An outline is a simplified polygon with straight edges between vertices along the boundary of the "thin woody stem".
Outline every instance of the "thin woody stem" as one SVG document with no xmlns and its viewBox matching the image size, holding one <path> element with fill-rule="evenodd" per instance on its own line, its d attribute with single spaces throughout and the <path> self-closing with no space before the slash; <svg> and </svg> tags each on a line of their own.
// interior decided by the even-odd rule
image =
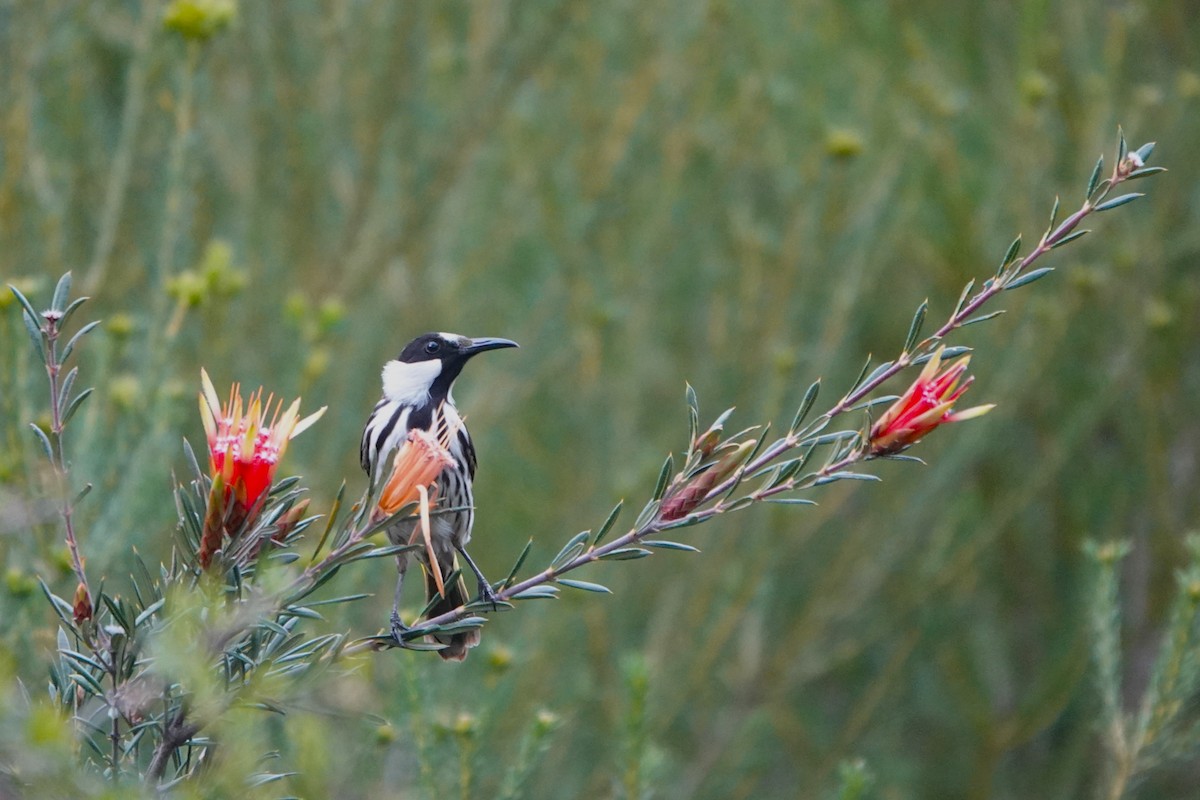
<svg viewBox="0 0 1200 800">
<path fill-rule="evenodd" d="M 657 517 L 641 527 L 633 529 L 601 546 L 594 546 L 559 567 L 548 568 L 520 582 L 497 592 L 497 599 L 506 603 L 521 593 L 535 587 L 552 582 L 562 575 L 592 563 L 600 561 L 607 555 L 669 529 L 707 520 L 728 510 L 720 503 L 713 506 L 694 512 L 678 520 L 665 521 Z M 866 450 L 857 447 L 853 452 L 809 475 L 802 484 L 792 481 L 755 493 L 753 497 L 763 499 L 814 483 L 866 458 Z M 475 611 L 468 611 L 465 605 L 423 621 L 420 628 L 449 624 L 464 618 Z M 414 632 L 419 634 L 419 628 Z"/>
<path fill-rule="evenodd" d="M 43 317 L 42 331 L 47 341 L 45 366 L 47 371 L 50 396 L 51 428 L 55 450 L 51 459 L 62 500 L 60 512 L 64 521 L 65 535 L 73 572 L 86 594 L 89 606 L 94 603 L 84 568 L 73 523 L 73 508 L 68 480 L 68 468 L 63 440 L 65 425 L 60 404 L 60 375 L 62 367 L 58 357 L 57 341 L 61 332 L 58 325 L 59 319 L 48 312 Z"/>
<path fill-rule="evenodd" d="M 909 350 L 904 351 L 886 368 L 850 391 L 805 430 L 810 434 L 820 431 L 833 419 L 845 413 L 973 317 L 992 299 L 1048 252 L 1071 235 L 1115 187 L 1128 178 L 1117 163 L 1112 174 L 1098 194 L 1088 198 L 1081 207 L 1052 230 L 1046 232 L 1032 251 L 985 282 L 983 288 L 960 306 L 937 330 Z M 668 529 L 704 521 L 724 512 L 726 508 L 723 501 L 693 512 L 678 520 L 664 520 L 657 514 L 643 526 L 633 529 L 601 546 L 594 546 L 562 565 L 548 568 L 522 581 L 497 592 L 497 599 L 506 603 L 527 590 L 555 581 L 561 575 L 601 560 L 607 555 Z M 765 467 L 810 439 L 793 432 L 765 447 L 761 453 L 711 489 L 699 504 L 703 505 L 731 491 L 745 476 Z M 863 444 L 799 481 L 792 479 L 748 495 L 752 500 L 757 501 L 801 488 L 809 488 L 821 480 L 869 458 L 869 449 Z M 421 629 L 450 624 L 474 612 L 461 607 L 423 621 L 413 635 L 419 635 Z"/>
</svg>

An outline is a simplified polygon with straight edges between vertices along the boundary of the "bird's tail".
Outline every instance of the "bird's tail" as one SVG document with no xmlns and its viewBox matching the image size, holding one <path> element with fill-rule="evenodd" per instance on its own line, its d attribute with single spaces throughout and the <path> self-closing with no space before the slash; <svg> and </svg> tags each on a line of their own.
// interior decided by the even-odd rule
<svg viewBox="0 0 1200 800">
<path fill-rule="evenodd" d="M 445 660 L 462 661 L 467 657 L 467 650 L 480 644 L 481 630 L 475 629 L 458 633 L 448 634 L 433 634 L 431 639 L 446 646 L 437 653 Z M 445 584 L 445 596 L 438 599 L 428 611 L 428 617 L 432 618 L 455 609 L 465 604 L 470 600 L 464 581 L 460 575 L 451 582 Z M 454 551 L 438 555 L 438 565 L 443 578 L 449 578 L 457 569 L 457 561 Z M 436 578 L 428 567 L 424 569 L 427 602 L 439 594 Z"/>
</svg>

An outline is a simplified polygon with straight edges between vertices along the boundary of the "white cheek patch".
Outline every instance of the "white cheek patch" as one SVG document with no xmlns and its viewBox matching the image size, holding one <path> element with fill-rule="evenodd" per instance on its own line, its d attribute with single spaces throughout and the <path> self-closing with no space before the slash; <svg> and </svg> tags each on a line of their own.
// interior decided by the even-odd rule
<svg viewBox="0 0 1200 800">
<path fill-rule="evenodd" d="M 441 361 L 436 359 L 410 363 L 406 363 L 395 360 L 387 362 L 382 370 L 383 394 L 391 401 L 405 404 L 418 405 L 428 399 L 431 386 L 441 372 L 442 366 Z"/>
</svg>

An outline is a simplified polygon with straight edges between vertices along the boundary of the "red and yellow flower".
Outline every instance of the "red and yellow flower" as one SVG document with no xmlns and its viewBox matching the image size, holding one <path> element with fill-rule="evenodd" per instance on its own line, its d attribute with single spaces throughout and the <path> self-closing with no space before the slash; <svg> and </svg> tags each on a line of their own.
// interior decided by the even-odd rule
<svg viewBox="0 0 1200 800">
<path fill-rule="evenodd" d="M 202 566 L 207 566 L 213 554 L 221 545 L 223 532 L 238 529 L 254 511 L 273 482 L 276 470 L 290 440 L 308 428 L 324 414 L 325 406 L 302 420 L 299 416 L 300 398 L 284 410 L 282 398 L 278 401 L 270 394 L 264 401 L 261 387 L 244 400 L 236 382 L 231 388 L 226 402 L 222 404 L 206 371 L 202 370 L 202 391 L 199 398 L 200 411 L 206 433 L 210 460 L 210 471 L 214 486 L 199 555 Z"/>
<path fill-rule="evenodd" d="M 962 421 L 981 416 L 994 408 L 993 404 L 977 406 L 963 411 L 953 411 L 955 404 L 974 380 L 973 376 L 964 376 L 970 361 L 969 355 L 955 362 L 939 373 L 944 348 L 939 348 L 931 357 L 918 377 L 905 393 L 871 427 L 868 445 L 870 456 L 882 456 L 895 454 L 915 443 L 942 424 Z"/>
</svg>

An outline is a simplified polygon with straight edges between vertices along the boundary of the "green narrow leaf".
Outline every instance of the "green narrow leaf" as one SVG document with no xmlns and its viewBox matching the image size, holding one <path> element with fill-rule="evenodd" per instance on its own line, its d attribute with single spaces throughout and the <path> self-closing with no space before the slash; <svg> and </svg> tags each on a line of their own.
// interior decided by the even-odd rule
<svg viewBox="0 0 1200 800">
<path fill-rule="evenodd" d="M 659 475 L 656 486 L 652 495 L 652 500 L 656 501 L 661 500 L 666 489 L 673 469 L 673 457 L 669 454 L 664 463 Z"/>
<path fill-rule="evenodd" d="M 165 598 L 160 598 L 138 614 L 134 621 L 135 627 L 140 627 L 154 614 L 162 608 L 165 603 Z"/>
<path fill-rule="evenodd" d="M 804 459 L 800 457 L 788 461 L 781 465 L 778 474 L 772 479 L 766 488 L 774 488 L 786 482 L 795 476 L 798 471 L 802 468 Z"/>
<path fill-rule="evenodd" d="M 643 540 L 642 544 L 650 548 L 673 550 L 687 552 L 702 552 L 697 548 L 686 544 L 665 540 Z"/>
<path fill-rule="evenodd" d="M 688 455 L 691 456 L 691 450 L 695 443 L 699 435 L 699 418 L 698 399 L 694 389 L 689 382 L 686 385 L 686 400 L 689 410 L 689 442 Z"/>
<path fill-rule="evenodd" d="M 1145 196 L 1141 193 L 1128 193 L 1102 203 L 1095 207 L 1095 211 L 1100 212 L 1110 210 L 1131 202 L 1139 198 Z"/>
<path fill-rule="evenodd" d="M 634 528 L 639 529 L 641 528 L 657 515 L 660 506 L 660 502 L 656 500 L 650 500 L 643 508 L 634 523 Z"/>
<path fill-rule="evenodd" d="M 634 560 L 646 557 L 652 555 L 651 551 L 644 548 L 636 547 L 622 548 L 612 551 L 601 556 L 601 560 L 610 560 L 615 561 L 630 560 Z"/>
<path fill-rule="evenodd" d="M 501 584 L 502 588 L 507 588 L 513 584 L 516 575 L 519 570 L 525 561 L 531 550 L 533 543 L 532 537 L 527 542 L 507 577 Z"/>
<path fill-rule="evenodd" d="M 559 552 L 551 562 L 551 567 L 557 567 L 566 563 L 572 560 L 582 553 L 585 544 L 591 536 L 590 530 L 585 530 L 573 536 Z"/>
<path fill-rule="evenodd" d="M 23 310 L 21 317 L 28 334 L 42 361 L 45 362 L 47 357 L 45 339 L 35 320 L 31 319 Z"/>
<path fill-rule="evenodd" d="M 861 402 L 847 410 L 851 411 L 868 410 L 876 406 L 895 402 L 900 397 L 896 395 L 885 395 Z M 964 326 L 969 323 L 963 323 Z"/>
<path fill-rule="evenodd" d="M 998 310 L 988 314 L 973 318 L 961 323 L 960 327 L 965 327 L 983 322 L 994 318 L 1004 314 L 1006 310 Z"/>
<path fill-rule="evenodd" d="M 9 284 L 8 287 L 22 307 L 26 315 L 33 324 L 35 329 L 40 329 L 42 317 L 34 308 L 33 306 L 23 293 L 19 291 L 16 287 Z"/>
<path fill-rule="evenodd" d="M 1124 159 L 1128 151 L 1126 139 L 1121 127 L 1119 125 L 1118 130 L 1119 137 L 1118 152 L 1117 159 L 1118 163 Z"/>
<path fill-rule="evenodd" d="M 821 381 L 818 379 L 808 387 L 789 429 L 789 434 L 795 434 L 811 409 L 818 395 Z"/>
<path fill-rule="evenodd" d="M 342 503 L 346 486 L 345 479 L 341 484 L 329 511 L 323 532 L 317 543 L 309 563 L 312 564 L 316 562 L 333 528 Z M 191 456 L 192 463 L 198 475 L 203 475 L 188 444 L 187 449 Z"/>
<path fill-rule="evenodd" d="M 77 651 L 69 649 L 60 649 L 59 653 L 81 667 L 94 669 L 99 672 L 104 672 L 103 665 L 86 655 Z"/>
<path fill-rule="evenodd" d="M 1143 164 L 1148 160 L 1156 145 L 1156 142 L 1149 142 L 1144 144 L 1135 151 L 1135 154 Z"/>
<path fill-rule="evenodd" d="M 591 543 L 593 547 L 598 546 L 614 525 L 622 510 L 623 506 L 623 500 L 616 504 L 602 525 L 597 531 Z"/>
<path fill-rule="evenodd" d="M 30 426 L 39 440 L 43 447 L 46 455 L 51 461 L 54 461 L 53 447 L 47 434 L 35 423 L 30 423 Z"/>
<path fill-rule="evenodd" d="M 430 632 L 443 633 L 455 633 L 480 629 L 487 621 L 486 617 L 476 616 L 470 616 L 438 626 L 429 626 Z"/>
<path fill-rule="evenodd" d="M 966 346 L 949 346 L 942 349 L 942 358 L 943 362 L 958 356 L 972 352 L 973 348 Z M 926 353 L 924 355 L 914 358 L 912 362 L 912 366 L 924 364 L 932 358 L 933 353 Z"/>
<path fill-rule="evenodd" d="M 1010 245 L 998 269 L 997 274 L 1001 272 L 1016 259 L 1021 247 L 1022 239 L 1022 235 L 1017 235 Z M 1055 212 L 1057 214 L 1057 199 L 1056 197 Z"/>
<path fill-rule="evenodd" d="M 857 480 L 873 482 L 880 482 L 882 479 L 878 476 L 866 473 L 860 473 L 849 471 L 840 471 L 817 479 L 813 484 L 814 487 L 842 480 Z"/>
<path fill-rule="evenodd" d="M 598 593 L 612 593 L 609 588 L 600 584 L 580 580 L 568 579 L 558 579 L 557 583 L 562 585 L 581 590 Z"/>
<path fill-rule="evenodd" d="M 369 593 L 355 593 L 357 594 L 346 595 L 312 602 L 307 605 L 314 606 L 333 605 L 365 599 L 374 596 Z"/>
<path fill-rule="evenodd" d="M 722 511 L 726 512 L 726 513 L 740 510 L 749 506 L 754 502 L 754 499 L 748 496 L 744 496 L 739 498 L 728 505 L 723 507 Z"/>
<path fill-rule="evenodd" d="M 1155 166 L 1156 167 L 1145 167 L 1134 171 L 1127 176 L 1125 180 L 1127 181 L 1139 179 L 1163 172 L 1167 172 L 1167 168 Z"/>
<path fill-rule="evenodd" d="M 756 456 L 760 451 L 770 430 L 771 425 L 768 421 L 747 456 L 743 458 L 728 478 L 733 480 L 720 502 L 723 503 L 736 493 L 742 483 L 747 477 L 744 471 L 746 467 Z"/>
<path fill-rule="evenodd" d="M 868 354 L 867 358 L 856 379 L 851 384 L 851 391 L 857 388 L 863 381 L 863 379 L 869 369 L 872 358 L 871 354 Z"/>
<path fill-rule="evenodd" d="M 556 599 L 559 593 L 557 587 L 543 584 L 531 587 L 512 596 L 512 599 L 518 600 L 531 599 Z"/>
<path fill-rule="evenodd" d="M 817 506 L 816 502 L 808 499 L 800 498 L 786 498 L 772 497 L 770 498 L 766 498 L 766 502 L 770 503 L 790 505 L 798 505 Z"/>
<path fill-rule="evenodd" d="M 1054 267 L 1045 267 L 1030 272 L 1020 276 L 1011 281 L 1006 283 L 1003 287 L 1005 291 L 1015 289 L 1024 286 L 1042 278 L 1054 271 Z"/>
<path fill-rule="evenodd" d="M 1091 232 L 1090 229 L 1080 229 L 1062 238 L 1051 245 L 1050 249 L 1055 249 L 1078 239 Z"/>
<path fill-rule="evenodd" d="M 1090 199 L 1093 196 L 1100 181 L 1100 177 L 1104 166 L 1104 158 L 1102 154 L 1098 160 L 1090 177 L 1087 188 L 1086 199 Z"/>
<path fill-rule="evenodd" d="M 94 391 L 94 387 L 89 387 L 78 394 L 71 402 L 63 414 L 61 424 L 65 426 L 73 416 L 80 406 Z"/>
<path fill-rule="evenodd" d="M 100 683 L 96 678 L 86 671 L 81 670 L 72 673 L 71 677 L 80 687 L 94 695 L 103 695 L 104 691 Z"/>
<path fill-rule="evenodd" d="M 1060 198 L 1056 195 L 1050 218 L 1050 221 L 1047 230 L 1053 230 L 1057 223 L 1058 214 L 1060 210 Z"/>
<path fill-rule="evenodd" d="M 184 437 L 183 442 L 185 457 L 195 476 L 197 481 L 202 481 L 206 474 L 201 470 L 195 454 L 188 440 Z"/>
<path fill-rule="evenodd" d="M 888 370 L 892 368 L 894 362 L 888 361 L 882 363 L 871 372 L 866 378 L 855 385 L 856 390 L 862 386 L 869 386 Z"/>
<path fill-rule="evenodd" d="M 62 352 L 60 359 L 60 363 L 65 362 L 73 350 L 78 341 L 85 335 L 101 324 L 101 320 L 96 320 L 85 325 L 77 331 L 68 342 Z"/>
<path fill-rule="evenodd" d="M 57 405 L 60 410 L 65 406 L 68 397 L 70 397 L 70 391 L 78 375 L 78 367 L 73 367 L 62 380 L 57 399 Z"/>
<path fill-rule="evenodd" d="M 975 280 L 971 279 L 964 287 L 961 293 L 958 301 L 955 307 L 955 312 L 956 316 L 966 303 L 975 284 Z"/>
<path fill-rule="evenodd" d="M 910 328 L 904 344 L 903 352 L 908 353 L 917 342 L 928 310 L 928 299 L 926 298 L 919 306 L 910 324 Z"/>
<path fill-rule="evenodd" d="M 71 272 L 69 271 L 62 275 L 58 282 L 53 294 L 51 306 L 52 310 L 61 312 L 65 309 L 71 286 Z"/>
<path fill-rule="evenodd" d="M 93 487 L 92 483 L 86 483 L 82 489 L 76 494 L 72 500 L 72 506 L 75 506 L 90 493 Z"/>
<path fill-rule="evenodd" d="M 844 440 L 853 438 L 859 435 L 859 431 L 855 430 L 843 430 L 832 433 L 820 435 L 804 441 L 803 445 L 810 448 L 832 444 Z"/>
<path fill-rule="evenodd" d="M 65 328 L 69 320 L 76 310 L 91 298 L 86 297 L 80 297 L 68 305 L 62 312 L 62 316 L 59 321 L 60 329 Z"/>
</svg>

